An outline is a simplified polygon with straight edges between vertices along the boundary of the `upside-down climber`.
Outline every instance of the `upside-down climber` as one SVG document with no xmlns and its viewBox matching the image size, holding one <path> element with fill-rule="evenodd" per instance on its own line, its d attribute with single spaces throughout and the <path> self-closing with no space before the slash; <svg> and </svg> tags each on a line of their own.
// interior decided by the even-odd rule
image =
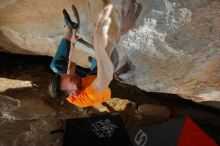
<svg viewBox="0 0 220 146">
<path fill-rule="evenodd" d="M 65 31 L 64 36 L 51 63 L 50 67 L 56 75 L 54 80 L 50 82 L 49 87 L 50 96 L 55 97 L 64 98 L 71 103 L 75 105 L 80 107 L 84 107 L 96 105 L 106 101 L 111 97 L 111 91 L 109 87 L 108 87 L 113 78 L 114 67 L 105 49 L 108 43 L 108 33 L 111 22 L 110 16 L 113 6 L 112 4 L 109 4 L 100 12 L 95 22 L 93 29 L 93 44 L 95 52 L 95 59 L 89 56 L 90 69 L 83 68 L 75 64 L 73 60 L 74 49 L 74 45 L 78 38 L 76 34 L 78 27 L 76 24 L 74 27 L 73 23 L 68 14 L 64 9 L 64 13 Z"/>
</svg>

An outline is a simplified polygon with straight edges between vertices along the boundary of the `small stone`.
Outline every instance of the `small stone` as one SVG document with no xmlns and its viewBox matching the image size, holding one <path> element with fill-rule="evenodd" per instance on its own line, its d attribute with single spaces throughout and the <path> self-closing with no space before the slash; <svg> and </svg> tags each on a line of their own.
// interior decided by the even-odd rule
<svg viewBox="0 0 220 146">
<path fill-rule="evenodd" d="M 142 115 L 148 117 L 146 116 L 153 117 L 158 117 L 164 119 L 166 119 L 170 117 L 171 113 L 171 112 L 167 107 L 162 105 L 148 104 L 145 104 L 138 106 L 137 112 Z"/>
<path fill-rule="evenodd" d="M 6 113 L 9 113 L 15 110 L 20 107 L 20 102 L 19 100 L 8 96 L 2 95 L 0 95 L 0 112 L 3 116 L 5 112 Z"/>
</svg>

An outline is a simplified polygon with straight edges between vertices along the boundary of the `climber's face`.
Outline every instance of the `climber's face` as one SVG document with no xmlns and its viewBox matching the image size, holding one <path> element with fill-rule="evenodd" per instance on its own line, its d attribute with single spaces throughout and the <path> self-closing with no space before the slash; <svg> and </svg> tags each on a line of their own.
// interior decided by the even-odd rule
<svg viewBox="0 0 220 146">
<path fill-rule="evenodd" d="M 81 84 L 81 78 L 77 76 L 63 75 L 62 74 L 61 81 L 61 90 L 66 91 L 69 95 L 70 96 L 74 97 L 75 96 L 77 95 L 80 90 L 79 91 Z"/>
</svg>

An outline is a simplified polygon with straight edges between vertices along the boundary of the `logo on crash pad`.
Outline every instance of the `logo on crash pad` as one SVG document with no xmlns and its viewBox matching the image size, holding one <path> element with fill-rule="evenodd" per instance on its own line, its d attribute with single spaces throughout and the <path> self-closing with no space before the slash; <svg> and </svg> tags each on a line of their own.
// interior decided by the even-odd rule
<svg viewBox="0 0 220 146">
<path fill-rule="evenodd" d="M 92 130 L 99 138 L 112 137 L 115 131 L 118 127 L 119 126 L 117 126 L 113 123 L 112 123 L 110 119 L 106 119 L 104 120 L 100 120 L 96 122 L 91 125 L 92 126 Z"/>
<path fill-rule="evenodd" d="M 148 138 L 146 133 L 145 133 L 142 129 L 138 131 L 135 137 L 135 141 L 134 139 L 136 145 L 141 146 L 145 146 L 146 143 Z"/>
</svg>

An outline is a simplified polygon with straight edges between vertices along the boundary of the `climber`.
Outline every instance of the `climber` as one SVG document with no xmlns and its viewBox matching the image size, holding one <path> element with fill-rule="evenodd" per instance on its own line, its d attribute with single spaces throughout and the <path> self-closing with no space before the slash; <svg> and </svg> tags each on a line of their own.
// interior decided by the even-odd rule
<svg viewBox="0 0 220 146">
<path fill-rule="evenodd" d="M 64 98 L 71 103 L 77 106 L 81 107 L 85 107 L 100 104 L 105 101 L 109 99 L 111 95 L 111 91 L 108 86 L 113 78 L 113 72 L 114 68 L 112 63 L 105 49 L 108 43 L 108 32 L 111 22 L 110 16 L 113 6 L 112 4 L 108 4 L 99 14 L 95 22 L 93 29 L 93 42 L 95 53 L 96 60 L 92 57 L 89 58 L 90 66 L 89 72 L 87 76 L 83 77 L 75 73 L 77 69 L 77 65 L 73 62 L 74 43 L 77 41 L 76 30 L 70 25 L 69 20 L 66 19 L 64 14 L 65 26 L 65 30 L 64 37 L 61 42 L 53 59 L 50 66 L 52 70 L 55 74 L 55 79 L 50 82 L 49 87 L 49 92 L 52 97 L 57 97 Z M 96 73 L 96 62 L 97 60 L 97 75 L 93 75 Z"/>
</svg>

